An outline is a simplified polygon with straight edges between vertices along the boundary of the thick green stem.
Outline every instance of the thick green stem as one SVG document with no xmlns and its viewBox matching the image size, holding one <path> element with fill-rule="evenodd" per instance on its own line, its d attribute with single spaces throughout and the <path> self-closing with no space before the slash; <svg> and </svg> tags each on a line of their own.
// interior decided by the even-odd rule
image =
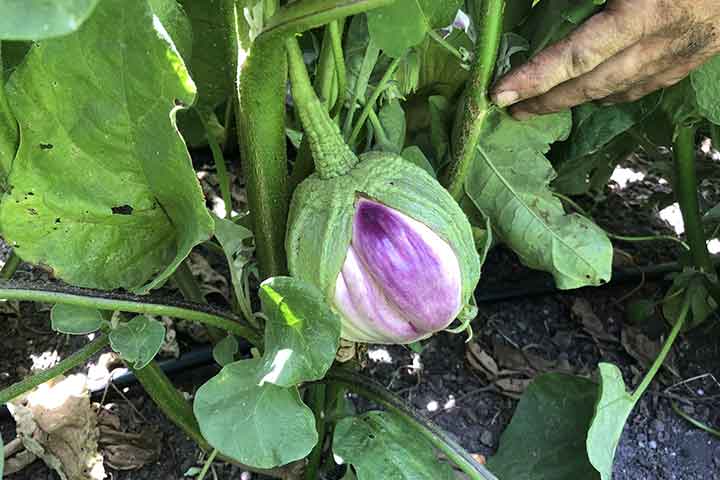
<svg viewBox="0 0 720 480">
<path fill-rule="evenodd" d="M 646 374 L 641 383 L 633 393 L 632 396 L 633 402 L 637 402 L 646 390 L 663 364 L 685 322 L 690 305 L 691 294 L 687 290 L 685 297 L 680 313 L 672 329 L 661 350 L 650 369 Z"/>
<path fill-rule="evenodd" d="M 202 293 L 199 285 L 188 265 L 187 266 L 187 260 L 180 264 L 173 274 L 173 279 L 185 299 L 185 300 L 197 303 L 207 303 L 205 297 Z"/>
<path fill-rule="evenodd" d="M 372 72 L 378 60 L 380 52 L 379 48 L 373 42 L 369 42 L 366 48 L 360 68 L 355 81 L 355 86 L 352 99 L 351 100 L 345 118 L 343 128 L 343 136 L 349 140 L 350 136 L 355 112 L 365 95 Z"/>
<path fill-rule="evenodd" d="M 393 3 L 396 0 L 304 0 L 302 1 L 292 2 L 282 8 L 267 22 L 261 35 L 278 35 L 287 37 L 330 23 L 334 21 Z"/>
<path fill-rule="evenodd" d="M 249 326 L 243 324 L 241 318 L 229 312 L 219 310 L 207 305 L 187 303 L 180 303 L 170 304 L 157 302 L 146 296 L 141 296 L 73 287 L 57 286 L 49 284 L 38 285 L 25 283 L 2 281 L 0 285 L 0 299 L 66 304 L 96 309 L 175 317 L 194 321 L 222 329 L 246 339 L 257 346 L 262 345 L 261 339 L 257 332 Z"/>
<path fill-rule="evenodd" d="M 353 145 L 356 141 L 369 115 L 370 110 L 372 110 L 383 92 L 388 85 L 403 58 L 404 57 L 398 57 L 393 60 L 364 106 L 360 116 L 357 121 L 348 139 L 348 144 Z"/>
<path fill-rule="evenodd" d="M 486 119 L 491 107 L 488 97 L 489 86 L 492 80 L 502 33 L 503 19 L 505 0 L 484 0 L 479 13 L 481 17 L 477 30 L 479 34 L 476 45 L 475 62 L 464 94 L 463 103 L 464 107 L 455 128 L 458 148 L 445 176 L 444 183 L 452 196 L 458 201 L 464 196 L 464 184 L 477 153 L 477 145 Z"/>
<path fill-rule="evenodd" d="M 318 441 L 308 458 L 308 464 L 305 471 L 305 480 L 316 480 L 318 477 L 318 470 L 321 464 L 325 437 L 326 433 L 326 386 L 323 384 L 316 384 L 308 386 L 308 398 L 306 403 L 314 413 L 318 435 Z"/>
<path fill-rule="evenodd" d="M 399 398 L 373 380 L 343 368 L 332 368 L 325 377 L 325 381 L 333 382 L 344 385 L 349 389 L 383 406 L 403 420 L 436 448 L 441 451 L 454 463 L 472 480 L 498 480 L 495 476 L 485 467 L 475 460 L 465 449 L 452 439 L 438 426 L 415 411 Z"/>
<path fill-rule="evenodd" d="M 693 262 L 696 268 L 706 273 L 714 273 L 714 268 L 707 248 L 705 235 L 702 224 L 698 200 L 698 185 L 695 162 L 695 126 L 680 126 L 677 131 L 677 135 L 673 148 L 675 163 L 675 183 L 674 187 L 677 199 L 682 213 L 687 241 L 689 245 Z"/>
<path fill-rule="evenodd" d="M 14 384 L 0 392 L 0 405 L 4 404 L 26 393 L 40 385 L 83 364 L 90 358 L 108 345 L 108 337 L 103 334 L 81 349 L 61 361 L 56 365 L 48 369 L 28 377 Z"/>
<path fill-rule="evenodd" d="M 9 280 L 14 274 L 21 262 L 20 257 L 12 250 L 8 258 L 0 271 L 0 279 L 5 280 Z"/>
<path fill-rule="evenodd" d="M 249 205 L 256 242 L 256 252 L 261 278 L 286 274 L 287 270 L 284 247 L 285 229 L 289 203 L 285 127 L 285 102 L 287 71 L 282 38 L 260 36 L 251 44 L 246 38 L 245 26 L 242 9 L 236 4 L 228 14 L 229 29 L 232 33 L 232 50 L 236 74 L 237 113 L 236 117 Z M 273 14 L 272 10 L 264 12 L 268 15 Z"/>
<path fill-rule="evenodd" d="M 316 171 L 323 178 L 330 178 L 345 174 L 357 163 L 358 159 L 352 151 L 345 143 L 337 125 L 330 117 L 315 93 L 309 78 L 298 42 L 294 37 L 286 41 L 286 48 L 294 102 L 310 146 L 314 158 Z"/>
</svg>

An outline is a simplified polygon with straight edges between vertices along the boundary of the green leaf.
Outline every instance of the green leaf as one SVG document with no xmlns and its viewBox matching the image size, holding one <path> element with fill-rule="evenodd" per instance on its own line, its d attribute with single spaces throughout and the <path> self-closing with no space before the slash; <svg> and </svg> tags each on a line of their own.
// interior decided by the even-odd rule
<svg viewBox="0 0 720 480">
<path fill-rule="evenodd" d="M 160 349 L 165 338 L 165 326 L 160 322 L 143 315 L 138 315 L 128 322 L 122 323 L 109 333 L 109 339 L 112 349 L 118 353 L 122 359 L 130 364 L 136 369 L 141 369 L 151 362 Z"/>
<path fill-rule="evenodd" d="M 607 363 L 599 363 L 599 370 L 601 378 L 600 395 L 597 401 L 595 412 L 587 437 L 587 451 L 591 464 L 600 472 L 602 480 L 611 480 L 614 455 L 627 419 L 637 400 L 627 392 L 621 372 L 615 365 Z"/>
<path fill-rule="evenodd" d="M 53 330 L 64 334 L 81 335 L 88 334 L 96 331 L 102 326 L 104 319 L 100 311 L 96 309 L 63 304 L 55 304 L 51 311 L 51 325 Z"/>
<path fill-rule="evenodd" d="M 248 229 L 230 220 L 214 217 L 215 225 L 215 236 L 222 247 L 229 265 L 232 281 L 237 301 L 240 305 L 244 305 L 248 303 L 245 290 L 243 284 L 243 271 L 251 259 L 254 249 L 252 242 L 253 238 L 253 233 Z M 253 312 L 243 312 L 249 315 Z"/>
<path fill-rule="evenodd" d="M 367 13 L 368 27 L 371 38 L 381 50 L 391 57 L 398 57 L 404 54 L 406 50 L 420 43 L 430 30 L 451 24 L 458 9 L 462 4 L 462 0 L 449 0 L 445 1 L 429 0 L 398 0 L 390 5 L 372 10 Z"/>
<path fill-rule="evenodd" d="M 550 142 L 566 137 L 569 129 L 569 112 L 540 116 L 524 122 L 518 122 L 499 110 L 493 109 L 488 112 L 478 146 L 478 154 L 466 183 L 467 194 L 483 215 L 489 218 L 497 235 L 515 251 L 526 266 L 551 272 L 559 289 L 570 289 L 607 282 L 611 275 L 612 245 L 603 231 L 592 222 L 577 214 L 566 215 L 560 202 L 547 187 L 556 174 L 543 154 L 548 150 Z"/>
<path fill-rule="evenodd" d="M 415 146 L 409 146 L 402 151 L 401 156 L 406 160 L 422 168 L 426 171 L 435 178 L 436 174 L 432 165 L 419 147 Z"/>
<path fill-rule="evenodd" d="M 259 292 L 263 310 L 267 318 L 265 326 L 265 351 L 260 369 L 261 383 L 267 382 L 280 386 L 289 387 L 300 383 L 322 379 L 334 360 L 339 344 L 341 325 L 340 318 L 328 305 L 321 291 L 313 286 L 291 277 L 274 277 L 263 282 Z"/>
<path fill-rule="evenodd" d="M 148 0 L 153 13 L 159 18 L 163 26 L 169 34 L 177 50 L 182 58 L 186 60 L 190 58 L 193 51 L 193 43 L 194 33 L 190 20 L 176 0 Z"/>
<path fill-rule="evenodd" d="M 604 0 L 543 0 L 534 7 L 528 19 L 522 27 L 519 33 L 525 38 L 529 39 L 531 47 L 530 58 L 547 46 L 567 36 L 586 19 L 599 10 L 601 4 L 605 3 Z"/>
<path fill-rule="evenodd" d="M 23 40 L 39 40 L 68 34 L 78 29 L 91 15 L 99 0 L 0 0 L 0 39 Z"/>
<path fill-rule="evenodd" d="M 22 260 L 51 267 L 55 276 L 75 285 L 106 289 L 125 288 L 144 293 L 162 284 L 196 244 L 210 237 L 214 228 L 186 148 L 173 123 L 178 103 L 192 104 L 195 96 L 194 85 L 181 59 L 144 0 L 103 0 L 90 20 L 74 34 L 36 44 L 12 76 L 7 87 L 8 100 L 20 123 L 22 138 L 8 181 L 13 189 L 5 195 L 0 206 L 0 225 L 4 238 L 14 245 Z"/>
<path fill-rule="evenodd" d="M 716 125 L 720 125 L 720 56 L 716 56 L 691 73 L 690 77 L 693 88 L 695 91 L 697 104 L 702 115 L 707 119 Z"/>
<path fill-rule="evenodd" d="M 224 366 L 235 361 L 235 357 L 239 350 L 239 345 L 237 339 L 232 335 L 228 335 L 217 343 L 214 347 L 212 352 L 213 358 L 220 366 Z"/>
<path fill-rule="evenodd" d="M 569 147 L 564 161 L 569 161 L 597 153 L 615 138 L 643 121 L 656 110 L 662 99 L 662 93 L 658 92 L 647 96 L 635 102 L 606 106 L 601 106 L 595 103 L 587 103 L 573 109 L 573 129 L 568 141 Z"/>
<path fill-rule="evenodd" d="M 666 293 L 665 298 L 662 304 L 662 311 L 663 315 L 668 322 L 673 323 L 679 318 L 682 308 L 685 296 L 680 293 L 687 290 L 690 297 L 690 304 L 684 329 L 689 330 L 694 328 L 705 322 L 718 307 L 708 290 L 704 279 L 704 275 L 693 270 L 689 270 L 674 276 L 673 283 Z"/>
<path fill-rule="evenodd" d="M 222 371 L 198 389 L 194 403 L 194 411 L 202 433 L 209 443 L 220 452 L 244 464 L 260 468 L 269 468 L 286 464 L 304 457 L 310 452 L 318 440 L 313 413 L 302 401 L 296 387 L 284 388 L 268 383 L 260 384 L 261 359 L 239 361 L 225 366 Z"/>
<path fill-rule="evenodd" d="M 431 445 L 394 414 L 386 412 L 372 411 L 360 416 L 345 418 L 337 423 L 333 440 L 333 453 L 345 462 L 354 466 L 359 480 L 374 480 L 378 479 L 393 480 L 428 479 L 439 480 L 450 480 L 455 478 L 453 471 L 446 463 L 439 462 Z"/>
<path fill-rule="evenodd" d="M 593 408 L 597 395 L 597 386 L 591 381 L 584 378 L 563 374 L 551 373 L 536 377 L 523 394 L 510 423 L 503 433 L 497 453 L 489 459 L 488 466 L 498 477 L 516 480 L 557 480 L 576 479 L 591 480 L 600 477 L 589 461 L 586 449 L 586 436 L 593 414 Z"/>
<path fill-rule="evenodd" d="M 405 140 L 406 126 L 405 113 L 398 99 L 394 99 L 383 106 L 378 113 L 378 117 L 382 127 L 382 132 L 375 132 L 378 139 L 376 147 L 381 150 L 399 154 L 402 150 Z"/>
</svg>

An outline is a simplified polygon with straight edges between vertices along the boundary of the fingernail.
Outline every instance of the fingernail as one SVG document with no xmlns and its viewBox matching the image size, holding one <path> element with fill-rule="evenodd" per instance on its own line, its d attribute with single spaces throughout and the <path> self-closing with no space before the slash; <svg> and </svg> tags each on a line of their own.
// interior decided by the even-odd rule
<svg viewBox="0 0 720 480">
<path fill-rule="evenodd" d="M 511 105 L 515 103 L 519 100 L 520 96 L 518 92 L 514 91 L 504 91 L 494 96 L 494 100 L 496 104 L 500 107 L 505 107 Z"/>
<path fill-rule="evenodd" d="M 518 110 L 516 111 L 512 111 L 511 114 L 516 120 L 523 121 L 530 119 L 536 116 L 535 114 L 522 110 Z"/>
</svg>

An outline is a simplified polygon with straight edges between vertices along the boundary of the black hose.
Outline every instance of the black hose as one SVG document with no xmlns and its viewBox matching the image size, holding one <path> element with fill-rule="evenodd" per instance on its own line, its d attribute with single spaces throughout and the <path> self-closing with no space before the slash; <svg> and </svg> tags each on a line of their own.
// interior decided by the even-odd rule
<svg viewBox="0 0 720 480">
<path fill-rule="evenodd" d="M 476 291 L 476 300 L 478 304 L 485 303 L 491 303 L 533 296 L 567 293 L 556 288 L 550 275 L 538 272 L 526 278 L 523 282 L 501 285 L 485 285 L 481 283 Z M 211 347 L 203 346 L 192 350 L 176 359 L 159 362 L 160 368 L 169 376 L 176 376 L 185 374 L 193 370 L 210 365 L 214 363 Z M 682 270 L 683 266 L 678 262 L 669 262 L 650 266 L 619 269 L 614 272 L 611 281 L 606 285 L 615 285 L 638 281 L 644 276 L 646 280 L 654 280 L 661 279 L 668 274 Z M 138 382 L 135 376 L 129 370 L 119 375 L 111 377 L 113 384 L 119 387 L 128 387 Z M 92 397 L 97 400 L 105 392 L 106 386 L 101 386 L 90 392 Z M 240 355 L 245 356 L 250 355 L 250 345 L 245 342 L 240 342 Z M 10 415 L 6 405 L 1 405 L 0 410 L 0 420 L 8 419 Z M 720 257 L 713 257 L 714 263 L 720 263 Z"/>
</svg>

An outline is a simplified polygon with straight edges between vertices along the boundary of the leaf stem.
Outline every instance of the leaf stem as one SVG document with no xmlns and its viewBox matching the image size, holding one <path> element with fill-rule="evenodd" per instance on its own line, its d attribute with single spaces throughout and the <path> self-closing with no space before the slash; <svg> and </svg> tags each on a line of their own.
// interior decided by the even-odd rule
<svg viewBox="0 0 720 480">
<path fill-rule="evenodd" d="M 429 37 L 436 42 L 445 49 L 451 54 L 457 58 L 462 62 L 464 62 L 467 60 L 463 54 L 457 48 L 452 45 L 435 30 L 431 29 L 428 33 Z"/>
<path fill-rule="evenodd" d="M 691 294 L 687 290 L 685 296 L 680 313 L 672 329 L 661 350 L 650 369 L 645 376 L 641 383 L 633 393 L 632 398 L 633 404 L 639 400 L 648 387 L 663 364 L 686 320 L 690 305 Z"/>
<path fill-rule="evenodd" d="M 142 296 L 65 286 L 2 281 L 0 285 L 0 299 L 66 304 L 103 310 L 115 310 L 127 312 L 175 317 L 190 320 L 220 328 L 246 339 L 257 346 L 262 345 L 261 338 L 257 332 L 248 325 L 242 324 L 243 320 L 234 314 L 201 304 L 178 302 L 174 304 L 161 303 L 146 296 Z"/>
<path fill-rule="evenodd" d="M 458 201 L 464 196 L 464 183 L 477 153 L 477 147 L 482 129 L 491 107 L 487 96 L 495 67 L 501 38 L 505 5 L 505 0 L 483 0 L 478 12 L 481 19 L 478 29 L 479 34 L 476 44 L 475 60 L 468 84 L 465 91 L 463 101 L 464 106 L 462 115 L 454 129 L 457 133 L 455 137 L 459 140 L 459 148 L 455 154 L 447 172 L 444 183 L 452 196 Z"/>
<path fill-rule="evenodd" d="M 225 209 L 225 218 L 231 218 L 232 207 L 232 203 L 230 183 L 230 179 L 222 150 L 216 138 L 210 130 L 204 115 L 198 108 L 194 109 L 205 131 L 208 142 L 214 161 L 218 177 L 219 185 Z"/>
<path fill-rule="evenodd" d="M 0 391 L 0 405 L 4 404 L 24 394 L 42 384 L 83 364 L 90 358 L 108 345 L 108 336 L 101 335 L 81 349 L 75 352 L 54 366 L 30 376 Z"/>
<path fill-rule="evenodd" d="M 346 94 L 347 76 L 342 44 L 342 25 L 340 20 L 335 20 L 328 25 L 332 52 L 334 60 L 335 70 L 337 81 L 337 97 L 335 105 L 332 111 L 331 117 L 336 118 L 344 106 Z"/>
<path fill-rule="evenodd" d="M 393 59 L 393 60 L 364 106 L 359 117 L 354 126 L 348 139 L 348 144 L 353 145 L 356 141 L 363 126 L 368 117 L 370 110 L 374 108 L 377 101 L 392 79 L 394 74 L 403 58 L 403 56 Z"/>
<path fill-rule="evenodd" d="M 326 414 L 325 410 L 326 404 L 326 385 L 318 383 L 308 386 L 307 396 L 308 394 L 307 403 L 315 415 L 316 427 L 318 434 L 318 442 L 313 449 L 308 458 L 308 464 L 306 468 L 304 476 L 305 480 L 316 480 L 318 476 L 317 472 L 321 464 L 326 432 Z"/>
<path fill-rule="evenodd" d="M 693 426 L 719 438 L 720 438 L 720 430 L 711 427 L 694 418 L 685 412 L 679 407 L 675 401 L 671 401 L 671 406 L 675 413 L 684 419 Z"/>
<path fill-rule="evenodd" d="M 204 479 L 211 467 L 218 453 L 218 449 L 213 449 L 210 455 L 205 462 L 205 463 L 196 480 L 204 480 Z"/>
<path fill-rule="evenodd" d="M 686 235 L 694 265 L 701 271 L 709 274 L 714 272 L 714 267 L 707 249 L 705 236 L 702 224 L 697 196 L 698 181 L 695 165 L 695 140 L 696 126 L 678 126 L 676 138 L 673 148 L 675 169 L 675 182 L 674 189 L 682 213 Z"/>
<path fill-rule="evenodd" d="M 8 258 L 0 271 L 0 279 L 5 280 L 9 280 L 13 276 L 21 262 L 21 260 L 14 250 L 12 250 Z"/>
<path fill-rule="evenodd" d="M 187 259 L 178 266 L 178 267 L 173 274 L 173 279 L 185 299 L 185 300 L 197 303 L 207 303 L 205 297 L 202 293 L 199 284 L 194 276 L 187 263 Z"/>
<path fill-rule="evenodd" d="M 452 439 L 439 427 L 435 423 L 424 417 L 409 406 L 405 402 L 373 380 L 348 369 L 335 367 L 330 369 L 324 380 L 344 385 L 349 389 L 381 405 L 398 416 L 449 458 L 453 462 L 472 480 L 497 480 L 496 476 L 471 456 L 465 449 Z"/>
</svg>

